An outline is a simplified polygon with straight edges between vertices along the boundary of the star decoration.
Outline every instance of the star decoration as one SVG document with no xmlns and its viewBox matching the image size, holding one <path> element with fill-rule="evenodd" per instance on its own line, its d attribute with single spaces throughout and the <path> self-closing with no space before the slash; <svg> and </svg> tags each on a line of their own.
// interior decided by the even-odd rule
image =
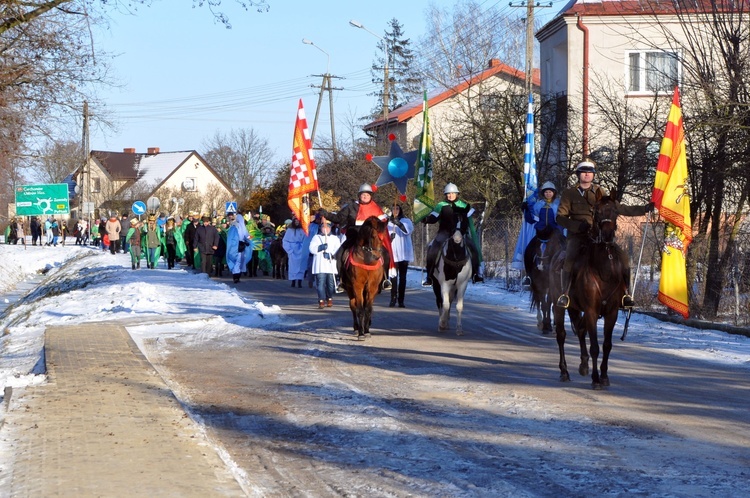
<svg viewBox="0 0 750 498">
<path fill-rule="evenodd" d="M 370 159 L 383 171 L 374 185 L 380 187 L 393 181 L 401 195 L 405 195 L 409 180 L 413 179 L 415 172 L 415 165 L 418 153 L 418 150 L 416 150 L 404 153 L 396 141 L 392 138 L 390 151 L 388 156 L 377 156 Z"/>
</svg>

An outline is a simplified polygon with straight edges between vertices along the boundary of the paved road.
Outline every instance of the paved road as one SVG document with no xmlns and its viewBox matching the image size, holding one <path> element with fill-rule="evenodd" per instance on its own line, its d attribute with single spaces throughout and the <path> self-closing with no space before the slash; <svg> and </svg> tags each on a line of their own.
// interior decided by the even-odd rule
<svg viewBox="0 0 750 498">
<path fill-rule="evenodd" d="M 409 289 L 406 310 L 387 307 L 388 295 L 378 296 L 373 322 L 373 338 L 363 343 L 353 340 L 350 312 L 339 297 L 333 310 L 317 310 L 314 290 L 291 288 L 287 281 L 243 280 L 238 288 L 266 304 L 278 304 L 299 323 L 290 331 L 284 326 L 243 338 L 231 338 L 229 349 L 219 340 L 181 348 L 174 343 L 162 366 L 245 474 L 245 488 L 260 489 L 259 496 L 338 496 L 350 489 L 353 472 L 362 486 L 354 496 L 587 496 L 594 494 L 664 496 L 735 496 L 750 483 L 750 428 L 746 422 L 750 407 L 746 370 L 689 360 L 627 342 L 615 344 L 610 365 L 611 388 L 593 392 L 590 379 L 575 375 L 571 383 L 559 383 L 555 338 L 538 334 L 532 313 L 468 301 L 464 326 L 467 336 L 436 332 L 437 316 L 431 291 Z M 221 361 L 223 371 L 192 373 L 190 366 Z M 568 362 L 577 365 L 577 349 L 570 345 Z"/>
</svg>

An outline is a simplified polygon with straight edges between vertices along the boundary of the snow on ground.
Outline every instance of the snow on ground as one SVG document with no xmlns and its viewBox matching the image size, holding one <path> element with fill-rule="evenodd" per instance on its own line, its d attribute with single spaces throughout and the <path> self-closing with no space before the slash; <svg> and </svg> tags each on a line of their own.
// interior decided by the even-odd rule
<svg viewBox="0 0 750 498">
<path fill-rule="evenodd" d="M 180 269 L 168 271 L 131 270 L 129 256 L 122 254 L 113 255 L 93 248 L 80 246 L 46 247 L 0 245 L 0 291 L 5 309 L 0 319 L 0 352 L 0 386 L 20 386 L 43 381 L 43 375 L 34 375 L 34 368 L 41 356 L 44 328 L 50 324 L 118 320 L 135 324 L 143 317 L 157 325 L 130 329 L 138 344 L 147 338 L 177 333 L 171 323 L 175 321 L 184 322 L 178 333 L 199 342 L 207 339 L 206 334 L 223 334 L 230 336 L 240 328 L 263 328 L 273 323 L 275 329 L 282 327 L 285 319 L 281 309 L 272 303 L 263 303 L 244 298 L 226 284 Z M 682 356 L 720 363 L 750 366 L 750 338 L 718 331 L 693 329 L 677 324 L 664 322 L 636 313 L 631 318 L 628 341 Z M 485 285 L 469 287 L 466 300 L 516 307 L 521 313 L 528 312 L 528 294 L 503 290 L 500 281 L 489 280 Z M 419 285 L 420 272 L 410 272 L 409 287 Z M 17 287 L 33 288 L 26 296 L 13 293 Z M 221 327 L 206 327 L 206 322 L 223 322 Z M 159 318 L 168 318 L 161 327 Z M 190 342 L 189 338 L 183 337 L 183 342 Z"/>
</svg>

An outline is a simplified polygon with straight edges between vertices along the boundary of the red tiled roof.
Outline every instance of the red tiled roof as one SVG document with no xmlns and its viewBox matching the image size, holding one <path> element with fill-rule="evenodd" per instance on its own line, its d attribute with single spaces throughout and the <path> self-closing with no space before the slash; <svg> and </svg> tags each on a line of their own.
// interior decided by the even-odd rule
<svg viewBox="0 0 750 498">
<path fill-rule="evenodd" d="M 590 0 L 586 1 L 573 0 L 561 10 L 558 16 L 592 15 L 599 16 L 660 15 L 681 13 L 683 14 L 732 11 L 737 12 L 747 12 L 748 5 L 740 6 L 748 1 L 734 2 L 730 0 L 673 0 L 634 0 L 622 1 L 612 0 L 594 1 Z"/>
<path fill-rule="evenodd" d="M 428 93 L 428 106 L 431 107 L 452 97 L 459 94 L 471 86 L 483 81 L 498 74 L 505 74 L 524 83 L 526 76 L 524 72 L 500 62 L 498 59 L 492 59 L 489 64 L 488 68 L 467 80 L 453 87 L 446 90 L 438 90 Z M 422 111 L 423 103 L 423 99 L 421 98 L 403 105 L 389 113 L 386 119 L 387 123 L 397 124 L 407 121 Z M 365 125 L 363 129 L 368 130 L 382 126 L 384 122 L 384 118 L 380 118 Z M 540 86 L 540 70 L 535 68 L 532 72 L 532 85 L 536 87 Z"/>
</svg>

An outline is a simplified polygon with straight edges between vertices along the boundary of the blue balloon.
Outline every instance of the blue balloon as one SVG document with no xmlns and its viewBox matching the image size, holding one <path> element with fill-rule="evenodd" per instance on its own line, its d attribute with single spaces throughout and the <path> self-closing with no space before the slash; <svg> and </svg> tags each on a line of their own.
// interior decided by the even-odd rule
<svg viewBox="0 0 750 498">
<path fill-rule="evenodd" d="M 408 169 L 408 165 L 406 161 L 401 157 L 395 157 L 389 161 L 388 166 L 388 171 L 391 176 L 395 178 L 401 178 L 407 173 Z"/>
</svg>

